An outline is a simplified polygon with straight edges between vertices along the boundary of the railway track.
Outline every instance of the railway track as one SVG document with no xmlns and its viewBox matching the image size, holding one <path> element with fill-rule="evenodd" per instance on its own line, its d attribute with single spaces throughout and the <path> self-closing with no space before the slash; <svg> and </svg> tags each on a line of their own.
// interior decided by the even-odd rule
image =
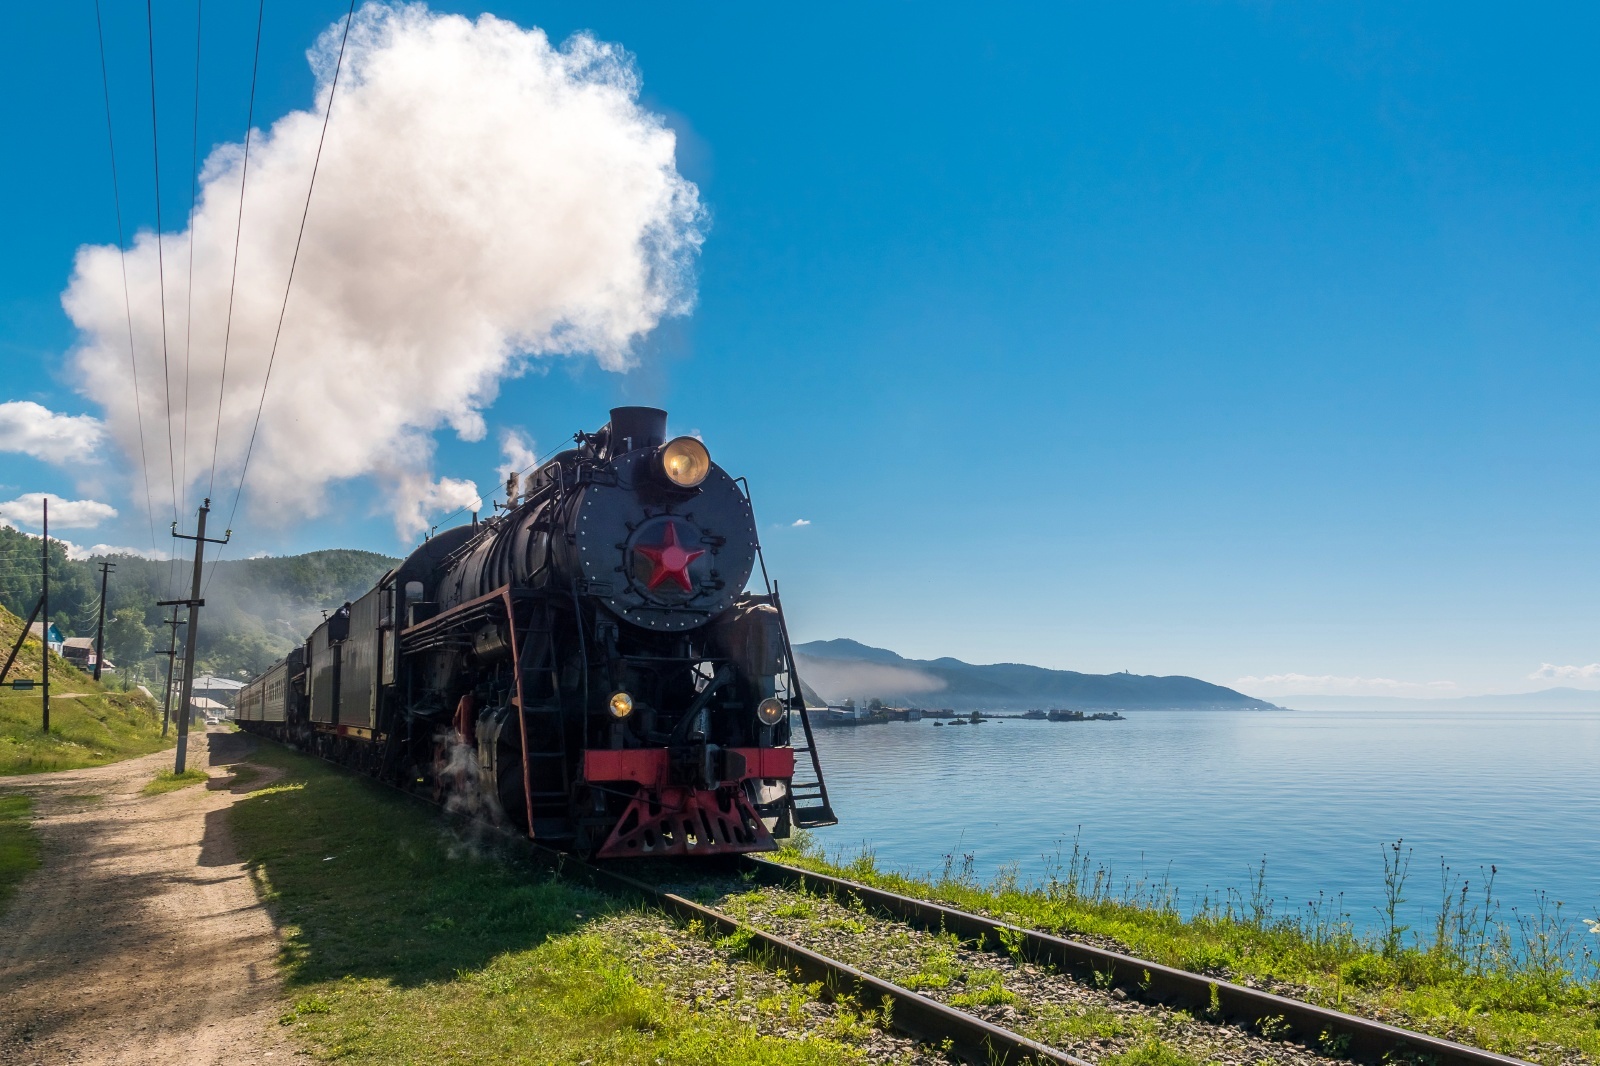
<svg viewBox="0 0 1600 1066">
<path fill-rule="evenodd" d="M 662 880 L 618 865 L 597 866 L 529 844 L 564 874 L 658 907 L 678 920 L 742 942 L 749 957 L 796 979 L 820 983 L 826 996 L 873 1008 L 883 1005 L 894 1029 L 970 1062 L 985 1064 L 1063 1063 L 1084 1066 L 1119 1049 L 1107 1031 L 1129 1037 L 1122 1046 L 1155 1036 L 1202 1061 L 1308 1066 L 1321 1062 L 1415 1063 L 1419 1066 L 1529 1066 L 1522 1060 L 1016 926 L 992 918 L 749 856 L 715 871 L 672 868 Z M 982 975 L 982 981 L 916 989 L 918 936 L 959 970 Z M 721 896 L 722 907 L 704 902 Z"/>
<path fill-rule="evenodd" d="M 1000 920 L 755 857 L 687 864 L 589 863 L 466 816 L 446 812 L 447 818 L 477 834 L 487 831 L 567 878 L 656 907 L 676 920 L 732 939 L 753 960 L 798 981 L 819 983 L 824 997 L 882 1011 L 888 1025 L 914 1039 L 981 1066 L 1055 1064 L 1094 1066 L 1091 1060 L 1060 1045 L 1074 1046 L 1097 1059 L 1110 1052 L 1093 1034 L 1046 1023 L 1037 1037 L 1017 1030 L 1037 1027 L 1038 1007 L 1098 1006 L 1110 1026 L 1133 1017 L 1132 1033 L 1176 1038 L 1179 1051 L 1198 1032 L 1198 1059 L 1281 1066 L 1310 1066 L 1317 1062 L 1413 1063 L 1417 1066 L 1530 1066 L 1518 1059 L 1005 923 Z M 808 935 L 803 909 L 822 904 L 890 925 L 876 947 L 914 945 L 914 937 L 934 938 L 943 950 L 987 959 L 988 989 L 914 989 L 891 978 L 906 966 L 882 965 L 883 951 L 851 949 L 849 937 Z M 836 917 L 825 929 L 866 934 L 866 924 Z M 1004 970 L 1025 975 L 1022 996 L 1004 987 Z M 789 895 L 788 903 L 773 899 L 757 907 L 753 888 Z M 438 810 L 441 806 L 405 789 L 389 788 Z M 719 896 L 734 902 L 727 910 L 702 901 Z"/>
</svg>

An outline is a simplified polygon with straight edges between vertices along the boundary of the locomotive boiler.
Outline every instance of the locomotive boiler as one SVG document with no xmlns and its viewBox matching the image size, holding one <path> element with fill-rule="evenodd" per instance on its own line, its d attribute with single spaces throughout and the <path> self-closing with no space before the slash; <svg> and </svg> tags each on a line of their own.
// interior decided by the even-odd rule
<svg viewBox="0 0 1600 1066">
<path fill-rule="evenodd" d="M 450 806 L 514 826 L 542 842 L 605 858 L 771 850 L 792 828 L 834 824 L 775 585 L 750 588 L 761 550 L 749 495 L 692 436 L 667 439 L 665 411 L 623 406 L 596 432 L 575 434 L 574 446 L 505 486 L 507 499 L 493 516 L 433 535 L 367 593 L 333 612 L 296 650 L 242 690 L 236 712 L 241 727 L 433 796 Z"/>
</svg>

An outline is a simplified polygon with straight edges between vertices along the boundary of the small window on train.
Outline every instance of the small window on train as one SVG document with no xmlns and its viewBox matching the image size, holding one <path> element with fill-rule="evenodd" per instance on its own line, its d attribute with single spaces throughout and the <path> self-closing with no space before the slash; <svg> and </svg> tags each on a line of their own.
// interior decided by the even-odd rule
<svg viewBox="0 0 1600 1066">
<path fill-rule="evenodd" d="M 406 583 L 405 588 L 405 599 L 408 603 L 422 601 L 424 593 L 424 587 L 422 582 L 413 580 Z"/>
</svg>

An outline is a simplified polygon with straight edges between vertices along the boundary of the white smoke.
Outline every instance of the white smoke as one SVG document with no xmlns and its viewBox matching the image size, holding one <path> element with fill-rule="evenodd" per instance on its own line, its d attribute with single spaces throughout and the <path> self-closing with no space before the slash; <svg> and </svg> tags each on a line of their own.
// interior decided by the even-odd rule
<svg viewBox="0 0 1600 1066">
<path fill-rule="evenodd" d="M 518 430 L 505 430 L 501 436 L 502 465 L 497 469 L 502 485 L 511 473 L 521 473 L 527 471 L 537 463 L 537 455 L 532 441 Z"/>
<path fill-rule="evenodd" d="M 588 354 L 613 371 L 632 365 L 634 343 L 666 317 L 689 310 L 703 217 L 696 188 L 675 170 L 675 135 L 638 103 L 639 78 L 623 50 L 580 34 L 556 49 L 542 33 L 485 15 L 474 22 L 412 6 L 366 5 L 355 15 L 248 480 L 252 516 L 282 523 L 324 511 L 333 483 L 370 474 L 384 486 L 402 536 L 427 528 L 427 514 L 479 496 L 471 484 L 430 476 L 434 431 L 447 425 L 465 440 L 479 440 L 501 383 L 540 356 Z M 343 29 L 335 24 L 308 54 L 318 82 L 314 109 L 292 112 L 252 138 L 218 453 L 219 497 L 245 461 Z M 187 453 L 176 462 L 202 490 L 209 478 L 244 146 L 226 145 L 212 152 L 203 171 L 201 200 L 191 221 L 195 262 Z M 140 456 L 118 250 L 82 247 L 63 303 L 84 338 L 74 357 L 83 391 L 104 408 L 107 428 L 132 462 Z M 168 505 L 156 235 L 144 231 L 126 254 L 139 380 L 157 511 Z M 167 330 L 175 420 L 180 417 L 188 232 L 166 236 Z"/>
</svg>

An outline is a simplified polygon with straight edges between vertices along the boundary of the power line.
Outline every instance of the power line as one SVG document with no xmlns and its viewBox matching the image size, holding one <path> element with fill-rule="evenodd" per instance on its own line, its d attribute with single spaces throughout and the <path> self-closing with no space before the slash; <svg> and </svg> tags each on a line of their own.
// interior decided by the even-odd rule
<svg viewBox="0 0 1600 1066">
<path fill-rule="evenodd" d="M 259 66 L 259 53 L 265 0 L 259 0 L 258 17 L 249 104 L 247 114 L 246 133 L 233 257 L 219 388 L 212 461 L 207 496 L 214 495 L 216 467 L 220 440 L 220 421 L 223 407 L 231 330 L 231 320 L 234 303 L 245 191 L 247 181 L 253 123 L 253 110 Z"/>
<path fill-rule="evenodd" d="M 142 402 L 138 383 L 137 366 L 131 317 L 131 302 L 128 288 L 119 185 L 117 174 L 103 30 L 99 0 L 95 0 L 96 23 L 107 125 L 108 139 L 117 227 L 119 256 L 121 263 L 130 357 L 141 457 L 141 469 L 147 503 L 147 513 L 153 550 L 158 550 L 153 523 L 153 505 L 149 482 L 148 465 L 142 417 Z"/>
<path fill-rule="evenodd" d="M 298 258 L 301 247 L 318 169 L 340 74 L 353 15 L 355 0 L 351 0 L 333 77 L 306 198 L 271 351 L 269 361 L 245 459 L 241 469 L 240 481 L 229 515 L 228 528 L 231 528 L 242 493 L 259 428 L 260 421 L 276 355 Z"/>
<path fill-rule="evenodd" d="M 156 85 L 153 44 L 153 19 L 152 0 L 147 0 L 147 32 L 151 101 L 153 162 L 154 166 L 156 231 L 158 250 L 158 279 L 162 333 L 165 402 L 169 451 L 169 474 L 172 490 L 171 501 L 174 523 L 177 519 L 177 495 L 174 447 L 172 434 L 171 381 L 164 296 L 164 258 L 162 232 Z"/>
<path fill-rule="evenodd" d="M 200 86 L 203 0 L 196 0 L 196 24 L 195 79 L 191 150 L 191 202 L 188 237 L 188 272 L 186 290 L 186 314 L 184 372 L 183 456 L 181 462 L 184 502 L 186 502 L 188 448 L 187 443 L 192 324 L 192 311 L 194 251 L 194 233 L 197 221 L 198 135 L 198 118 L 200 98 Z"/>
</svg>

